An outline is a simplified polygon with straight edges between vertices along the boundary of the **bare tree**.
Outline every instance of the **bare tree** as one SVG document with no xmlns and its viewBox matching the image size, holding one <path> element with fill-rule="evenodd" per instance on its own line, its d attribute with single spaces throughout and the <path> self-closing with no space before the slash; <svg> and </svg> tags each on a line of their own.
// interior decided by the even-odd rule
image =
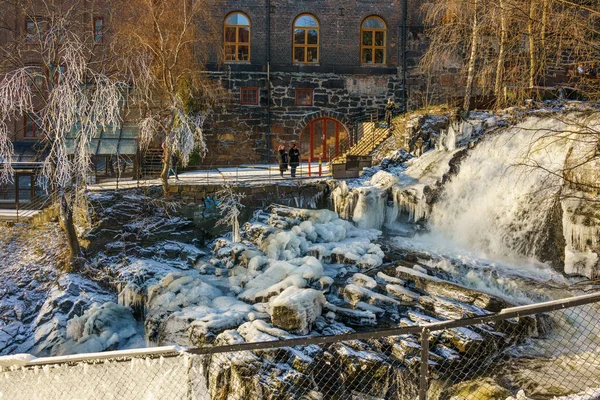
<svg viewBox="0 0 600 400">
<path fill-rule="evenodd" d="M 0 181 L 12 180 L 14 171 L 11 162 L 13 154 L 11 123 L 26 116 L 34 122 L 46 147 L 47 155 L 43 162 L 42 175 L 59 196 L 61 224 L 67 235 L 72 263 L 80 264 L 82 255 L 73 220 L 74 206 L 77 190 L 85 186 L 91 163 L 89 147 L 90 141 L 102 129 L 107 131 L 117 129 L 121 121 L 123 83 L 111 76 L 95 56 L 95 44 L 90 31 L 83 24 L 83 12 L 86 8 L 83 1 L 73 1 L 67 7 L 62 1 L 48 0 L 5 2 L 2 7 L 10 6 L 33 23 L 25 33 L 16 29 L 12 33 L 13 37 L 0 48 L 2 71 L 0 75 L 0 159 L 4 160 L 0 174 Z"/>
<path fill-rule="evenodd" d="M 215 52 L 213 51 L 216 28 L 212 11 L 216 5 L 214 1 L 204 0 L 131 0 L 120 4 L 113 50 L 118 55 L 122 70 L 132 84 L 132 101 L 141 110 L 140 123 L 140 142 L 142 147 L 158 140 L 163 148 L 163 165 L 161 176 L 164 193 L 168 193 L 168 169 L 171 156 L 177 153 L 183 166 L 187 165 L 191 153 L 197 149 L 203 156 L 207 151 L 202 128 L 205 119 L 206 105 L 216 101 L 218 89 L 204 72 L 206 63 Z"/>
<path fill-rule="evenodd" d="M 450 61 L 461 70 L 465 91 L 464 107 L 467 107 L 471 94 L 495 93 L 497 106 L 504 106 L 531 96 L 534 88 L 561 80 L 565 85 L 570 78 L 570 84 L 581 90 L 591 99 L 597 98 L 600 92 L 597 77 L 598 61 L 600 57 L 600 43 L 597 26 L 600 22 L 600 3 L 571 0 L 497 0 L 433 0 L 425 6 L 430 46 L 420 63 L 426 72 L 435 75 L 447 74 L 449 70 L 444 68 Z M 564 75 L 566 69 L 569 75 Z"/>
</svg>

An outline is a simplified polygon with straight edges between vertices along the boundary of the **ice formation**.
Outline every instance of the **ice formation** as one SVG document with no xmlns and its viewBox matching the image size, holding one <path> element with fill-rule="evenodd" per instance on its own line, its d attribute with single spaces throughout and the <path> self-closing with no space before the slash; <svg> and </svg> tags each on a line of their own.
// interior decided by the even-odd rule
<svg viewBox="0 0 600 400">
<path fill-rule="evenodd" d="M 67 336 L 69 340 L 62 344 L 60 354 L 67 354 L 90 353 L 132 347 L 128 342 L 134 342 L 133 347 L 142 347 L 146 344 L 142 337 L 138 335 L 137 324 L 129 308 L 110 302 L 102 305 L 95 304 L 81 316 L 73 318 L 67 322 Z"/>
</svg>

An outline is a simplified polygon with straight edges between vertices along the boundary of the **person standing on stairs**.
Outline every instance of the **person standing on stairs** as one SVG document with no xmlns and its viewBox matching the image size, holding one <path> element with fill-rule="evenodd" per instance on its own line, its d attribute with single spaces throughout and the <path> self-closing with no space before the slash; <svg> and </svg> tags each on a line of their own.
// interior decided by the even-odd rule
<svg viewBox="0 0 600 400">
<path fill-rule="evenodd" d="M 395 108 L 395 104 L 390 97 L 385 108 L 385 119 L 387 126 L 388 129 L 391 129 L 391 123 L 393 115 L 393 112 Z"/>
<path fill-rule="evenodd" d="M 291 176 L 293 179 L 296 175 L 296 168 L 298 167 L 300 160 L 300 152 L 295 143 L 294 143 L 289 151 L 289 163 L 291 171 Z"/>
</svg>

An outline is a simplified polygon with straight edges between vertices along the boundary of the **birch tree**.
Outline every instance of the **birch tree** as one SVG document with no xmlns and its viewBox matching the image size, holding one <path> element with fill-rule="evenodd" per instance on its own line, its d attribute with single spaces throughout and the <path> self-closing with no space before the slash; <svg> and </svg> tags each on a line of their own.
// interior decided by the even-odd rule
<svg viewBox="0 0 600 400">
<path fill-rule="evenodd" d="M 600 23 L 600 3 L 571 0 L 433 0 L 425 6 L 430 46 L 420 63 L 427 73 L 435 75 L 448 74 L 448 69 L 442 68 L 451 60 L 461 60 L 460 73 L 465 90 L 463 106 L 467 109 L 471 94 L 495 94 L 497 107 L 520 102 L 525 98 L 534 95 L 533 89 L 557 78 L 578 88 L 591 99 L 599 98 L 600 92 L 597 77 L 600 55 L 600 32 L 597 27 Z M 583 73 L 575 73 L 577 66 L 583 66 Z M 505 103 L 505 93 L 510 96 Z"/>
<path fill-rule="evenodd" d="M 157 141 L 161 143 L 163 150 L 163 165 L 161 177 L 164 194 L 168 193 L 168 170 L 170 157 L 177 152 L 182 165 L 186 166 L 193 151 L 197 150 L 203 156 L 207 150 L 202 127 L 205 118 L 206 106 L 212 104 L 218 97 L 219 91 L 204 72 L 206 63 L 214 53 L 216 26 L 212 11 L 218 2 L 206 0 L 130 0 L 119 5 L 119 16 L 113 50 L 119 57 L 120 67 L 133 85 L 132 100 L 140 110 L 140 142 L 142 147 Z"/>
<path fill-rule="evenodd" d="M 115 129 L 120 125 L 123 83 L 106 72 L 94 57 L 94 41 L 89 39 L 90 30 L 82 26 L 83 18 L 81 12 L 85 3 L 75 1 L 67 7 L 61 2 L 50 0 L 39 0 L 35 2 L 24 1 L 10 4 L 20 13 L 35 23 L 36 27 L 32 32 L 12 32 L 13 38 L 0 48 L 1 69 L 0 76 L 0 160 L 4 161 L 1 165 L 0 180 L 4 182 L 14 179 L 12 160 L 14 149 L 12 144 L 14 120 L 22 120 L 25 116 L 34 122 L 46 149 L 40 180 L 46 180 L 58 198 L 60 206 L 60 223 L 66 233 L 71 254 L 71 262 L 76 266 L 82 263 L 82 253 L 76 233 L 73 217 L 74 206 L 78 191 L 85 186 L 91 163 L 89 148 L 90 141 L 101 129 L 108 130 Z"/>
</svg>

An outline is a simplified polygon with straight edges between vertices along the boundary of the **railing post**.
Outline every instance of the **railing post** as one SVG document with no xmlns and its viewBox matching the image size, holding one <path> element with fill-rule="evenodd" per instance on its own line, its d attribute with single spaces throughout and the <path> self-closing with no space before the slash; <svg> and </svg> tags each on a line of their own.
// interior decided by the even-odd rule
<svg viewBox="0 0 600 400">
<path fill-rule="evenodd" d="M 429 330 L 427 327 L 423 327 L 421 331 L 421 356 L 420 375 L 420 379 L 419 400 L 427 400 L 428 385 L 427 380 L 428 376 L 429 348 Z"/>
</svg>

